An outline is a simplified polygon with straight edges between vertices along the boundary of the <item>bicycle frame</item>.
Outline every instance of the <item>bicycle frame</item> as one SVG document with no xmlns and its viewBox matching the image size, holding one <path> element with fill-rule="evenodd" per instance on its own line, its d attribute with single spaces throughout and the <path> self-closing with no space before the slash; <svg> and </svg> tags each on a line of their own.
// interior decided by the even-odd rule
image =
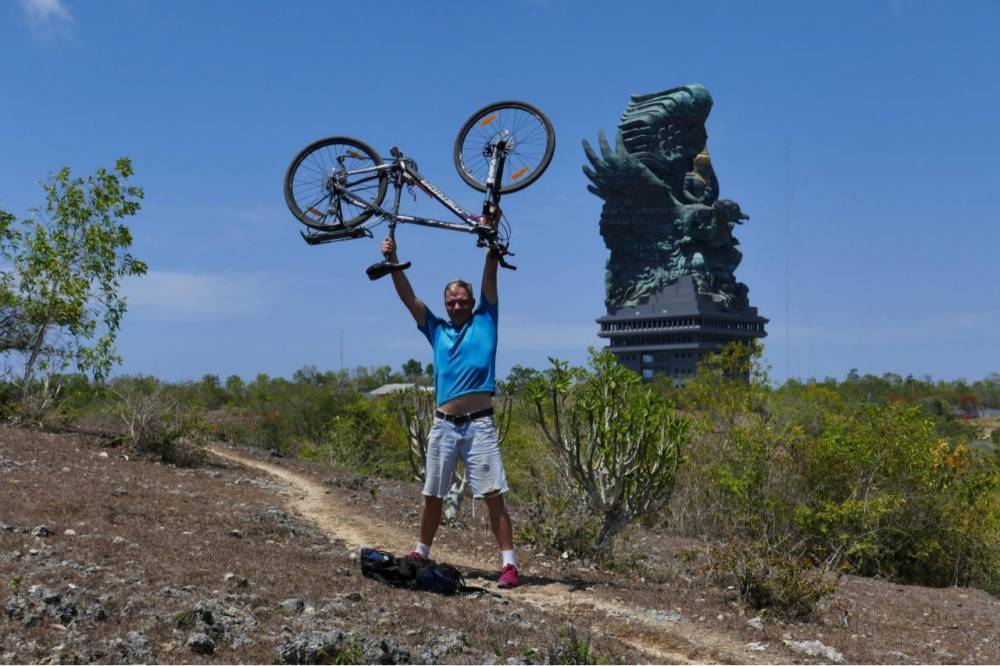
<svg viewBox="0 0 1000 666">
<path fill-rule="evenodd" d="M 413 161 L 408 159 L 394 146 L 391 150 L 393 161 L 362 169 L 347 172 L 337 176 L 345 182 L 330 181 L 338 199 L 343 199 L 389 222 L 389 236 L 393 238 L 395 223 L 403 223 L 477 234 L 483 244 L 495 242 L 496 234 L 495 225 L 482 225 L 483 216 L 498 222 L 500 193 L 496 184 L 502 181 L 503 169 L 506 156 L 504 143 L 499 141 L 491 157 L 482 217 L 474 215 L 452 200 L 418 172 Z M 440 203 L 458 218 L 462 223 L 450 222 L 433 218 L 399 214 L 403 186 L 415 186 Z M 387 172 L 392 181 L 394 192 L 391 210 L 376 205 L 352 194 L 347 188 L 371 179 L 380 178 Z M 365 220 L 351 227 L 311 233 L 300 232 L 308 244 L 318 244 L 372 235 L 367 229 Z M 351 177 L 363 176 L 352 182 L 347 182 Z"/>
</svg>

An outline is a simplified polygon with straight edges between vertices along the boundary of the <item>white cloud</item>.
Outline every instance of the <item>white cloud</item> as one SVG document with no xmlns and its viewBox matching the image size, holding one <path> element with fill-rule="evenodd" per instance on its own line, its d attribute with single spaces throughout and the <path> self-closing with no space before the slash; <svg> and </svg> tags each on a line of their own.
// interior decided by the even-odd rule
<svg viewBox="0 0 1000 666">
<path fill-rule="evenodd" d="M 59 38 L 70 38 L 70 27 L 74 22 L 74 18 L 62 0 L 20 0 L 29 27 L 35 38 L 45 42 Z"/>
<path fill-rule="evenodd" d="M 147 319 L 166 320 L 182 320 L 255 315 L 264 312 L 276 296 L 274 284 L 258 276 L 217 275 L 173 272 L 151 272 L 144 276 L 127 281 L 124 286 L 124 292 L 128 299 L 130 312 Z"/>
<path fill-rule="evenodd" d="M 22 7 L 28 19 L 33 25 L 40 26 L 50 25 L 54 23 L 70 23 L 74 20 L 72 15 L 61 0 L 21 0 Z"/>
</svg>

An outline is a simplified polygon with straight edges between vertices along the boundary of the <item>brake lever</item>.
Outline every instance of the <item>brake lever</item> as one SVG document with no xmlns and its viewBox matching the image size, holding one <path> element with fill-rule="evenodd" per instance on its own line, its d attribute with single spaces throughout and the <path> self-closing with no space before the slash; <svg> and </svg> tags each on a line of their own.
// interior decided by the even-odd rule
<svg viewBox="0 0 1000 666">
<path fill-rule="evenodd" d="M 500 266 L 512 270 L 517 270 L 517 267 L 509 263 L 505 259 L 506 256 L 514 256 L 515 253 L 512 252 L 505 246 L 497 244 L 490 244 L 490 249 L 498 255 L 497 259 Z"/>
</svg>

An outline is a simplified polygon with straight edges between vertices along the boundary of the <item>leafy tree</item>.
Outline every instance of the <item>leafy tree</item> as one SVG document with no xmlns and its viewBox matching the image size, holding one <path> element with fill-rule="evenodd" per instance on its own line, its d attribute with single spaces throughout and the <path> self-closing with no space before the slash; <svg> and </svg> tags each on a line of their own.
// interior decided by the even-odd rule
<svg viewBox="0 0 1000 666">
<path fill-rule="evenodd" d="M 238 404 L 242 403 L 245 397 L 247 388 L 243 379 L 238 375 L 231 375 L 226 379 L 225 388 L 229 401 Z"/>
<path fill-rule="evenodd" d="M 371 368 L 367 368 L 360 366 L 353 371 L 353 382 L 357 390 L 364 391 L 370 391 L 383 385 L 389 383 L 395 383 L 403 380 L 398 374 L 393 373 L 391 367 L 387 365 Z"/>
<path fill-rule="evenodd" d="M 411 358 L 402 365 L 402 374 L 409 379 L 413 379 L 421 375 L 422 375 L 423 367 L 419 361 Z"/>
<path fill-rule="evenodd" d="M 594 545 L 598 551 L 609 549 L 615 536 L 637 518 L 656 512 L 666 505 L 672 495 L 681 448 L 688 440 L 688 421 L 676 414 L 672 405 L 643 384 L 636 374 L 620 365 L 612 353 L 591 350 L 590 370 L 569 367 L 566 363 L 550 358 L 554 367 L 528 383 L 527 394 L 535 409 L 535 419 L 563 466 L 563 470 L 585 495 L 589 506 L 603 516 L 603 523 Z"/>
<path fill-rule="evenodd" d="M 223 388 L 219 377 L 214 374 L 207 374 L 202 377 L 201 381 L 193 385 L 195 396 L 195 400 L 199 407 L 211 410 L 220 408 L 226 401 L 228 396 Z"/>
<path fill-rule="evenodd" d="M 525 390 L 532 380 L 539 378 L 541 374 L 538 370 L 520 365 L 516 365 L 512 367 L 505 380 L 501 381 L 500 389 L 504 394 L 517 395 L 523 394 Z"/>
<path fill-rule="evenodd" d="M 145 274 L 147 265 L 129 254 L 133 236 L 123 220 L 138 214 L 143 193 L 140 187 L 124 184 L 134 173 L 129 159 L 119 159 L 111 171 L 101 168 L 87 178 L 74 177 L 66 166 L 43 184 L 47 203 L 26 219 L 17 220 L 11 213 L 0 211 L 0 256 L 8 270 L 0 278 L 0 328 L 3 352 L 9 362 L 16 360 L 23 400 L 28 398 L 29 392 L 40 387 L 47 396 L 58 392 L 47 381 L 72 366 L 102 382 L 119 359 L 114 345 L 127 302 L 119 292 L 122 278 Z"/>
</svg>

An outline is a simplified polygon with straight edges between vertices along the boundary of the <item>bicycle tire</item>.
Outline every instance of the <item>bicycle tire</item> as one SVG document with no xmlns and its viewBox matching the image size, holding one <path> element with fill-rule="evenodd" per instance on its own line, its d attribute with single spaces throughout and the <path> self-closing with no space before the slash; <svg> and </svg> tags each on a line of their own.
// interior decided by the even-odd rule
<svg viewBox="0 0 1000 666">
<path fill-rule="evenodd" d="M 525 102 L 511 100 L 490 104 L 475 112 L 466 122 L 457 136 L 453 152 L 454 163 L 461 178 L 469 185 L 478 191 L 485 192 L 489 161 L 484 154 L 487 145 L 500 131 L 507 129 L 513 133 L 515 141 L 514 149 L 507 157 L 504 177 L 509 183 L 498 188 L 500 195 L 523 189 L 539 178 L 551 162 L 555 147 L 555 134 L 551 122 L 538 108 Z M 485 123 L 489 125 L 484 131 Z"/>
<path fill-rule="evenodd" d="M 363 208 L 334 194 L 329 186 L 331 178 L 349 171 L 383 164 L 380 155 L 369 145 L 353 137 L 333 136 L 316 141 L 302 149 L 291 162 L 284 179 L 284 196 L 290 211 L 300 222 L 314 229 L 325 230 L 357 226 L 372 216 L 375 212 L 368 207 Z M 388 179 L 384 171 L 368 178 L 354 186 L 346 186 L 351 193 L 375 207 L 380 205 L 386 194 Z M 349 211 L 349 217 L 344 216 L 345 209 Z"/>
</svg>

